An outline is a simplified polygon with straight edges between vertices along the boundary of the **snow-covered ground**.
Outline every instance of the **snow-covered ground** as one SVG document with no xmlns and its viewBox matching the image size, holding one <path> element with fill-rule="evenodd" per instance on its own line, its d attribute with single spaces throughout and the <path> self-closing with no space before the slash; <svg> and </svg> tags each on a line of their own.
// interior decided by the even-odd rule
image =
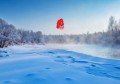
<svg viewBox="0 0 120 84">
<path fill-rule="evenodd" d="M 95 57 L 90 55 L 83 54 L 80 52 L 74 52 L 75 46 L 64 46 L 62 45 L 59 47 L 55 45 L 53 45 L 54 47 L 49 46 L 35 45 L 34 46 L 30 45 L 26 45 L 22 46 L 13 46 L 3 49 L 1 49 L 0 56 L 0 84 L 120 84 L 120 61 L 118 60 L 107 59 Z"/>
</svg>

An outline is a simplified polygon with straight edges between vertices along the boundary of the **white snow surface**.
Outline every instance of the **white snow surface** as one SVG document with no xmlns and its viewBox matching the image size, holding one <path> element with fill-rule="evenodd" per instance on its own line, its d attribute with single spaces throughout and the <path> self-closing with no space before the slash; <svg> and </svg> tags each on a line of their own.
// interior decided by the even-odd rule
<svg viewBox="0 0 120 84">
<path fill-rule="evenodd" d="M 23 45 L 21 46 L 11 46 L 7 48 L 3 49 L 0 50 L 3 56 L 0 57 L 0 84 L 120 84 L 120 62 L 119 60 L 107 59 L 96 57 L 84 54 L 83 54 L 79 52 L 72 51 L 72 49 L 68 50 L 69 49 L 64 49 L 56 47 L 57 48 L 53 47 L 56 45 L 49 46 L 39 45 Z"/>
</svg>

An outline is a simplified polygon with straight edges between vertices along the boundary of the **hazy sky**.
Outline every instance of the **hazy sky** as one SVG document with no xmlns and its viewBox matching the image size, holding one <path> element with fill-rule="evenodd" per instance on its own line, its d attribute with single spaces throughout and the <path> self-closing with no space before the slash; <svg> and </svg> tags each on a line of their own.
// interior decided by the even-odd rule
<svg viewBox="0 0 120 84">
<path fill-rule="evenodd" d="M 18 28 L 21 28 L 27 30 L 32 30 L 36 31 L 40 30 L 41 31 L 45 34 L 76 34 L 90 32 L 96 32 L 100 31 L 107 30 L 108 21 L 110 16 L 115 16 L 116 20 L 120 18 L 120 0 L 0 0 L 0 18 L 2 18 L 8 22 L 14 25 Z M 63 18 L 64 20 L 65 26 L 64 30 L 60 30 L 56 29 L 56 22 L 59 18 Z"/>
</svg>

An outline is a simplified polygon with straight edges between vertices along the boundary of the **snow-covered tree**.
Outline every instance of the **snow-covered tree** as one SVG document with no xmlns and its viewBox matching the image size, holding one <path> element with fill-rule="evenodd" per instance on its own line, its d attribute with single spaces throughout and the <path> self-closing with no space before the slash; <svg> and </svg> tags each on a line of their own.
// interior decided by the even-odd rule
<svg viewBox="0 0 120 84">
<path fill-rule="evenodd" d="M 42 32 L 41 31 L 35 32 L 26 30 L 16 29 L 15 26 L 14 26 L 10 24 L 9 24 L 3 20 L 1 18 L 0 20 L 0 47 L 4 47 L 10 45 L 19 44 L 24 43 L 28 44 L 26 43 L 41 43 L 43 38 L 42 37 Z"/>
</svg>

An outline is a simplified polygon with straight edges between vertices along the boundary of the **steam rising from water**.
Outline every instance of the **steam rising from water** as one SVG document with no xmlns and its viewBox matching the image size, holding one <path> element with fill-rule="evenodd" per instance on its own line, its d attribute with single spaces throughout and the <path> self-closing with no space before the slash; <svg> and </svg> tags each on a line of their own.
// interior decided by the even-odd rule
<svg viewBox="0 0 120 84">
<path fill-rule="evenodd" d="M 83 44 L 85 45 L 81 44 L 47 44 L 47 47 L 54 49 L 65 49 L 71 51 L 73 51 L 86 54 L 93 56 L 95 56 L 103 58 L 116 59 L 120 59 L 120 49 L 116 48 L 107 47 L 96 45 L 89 45 Z"/>
</svg>

